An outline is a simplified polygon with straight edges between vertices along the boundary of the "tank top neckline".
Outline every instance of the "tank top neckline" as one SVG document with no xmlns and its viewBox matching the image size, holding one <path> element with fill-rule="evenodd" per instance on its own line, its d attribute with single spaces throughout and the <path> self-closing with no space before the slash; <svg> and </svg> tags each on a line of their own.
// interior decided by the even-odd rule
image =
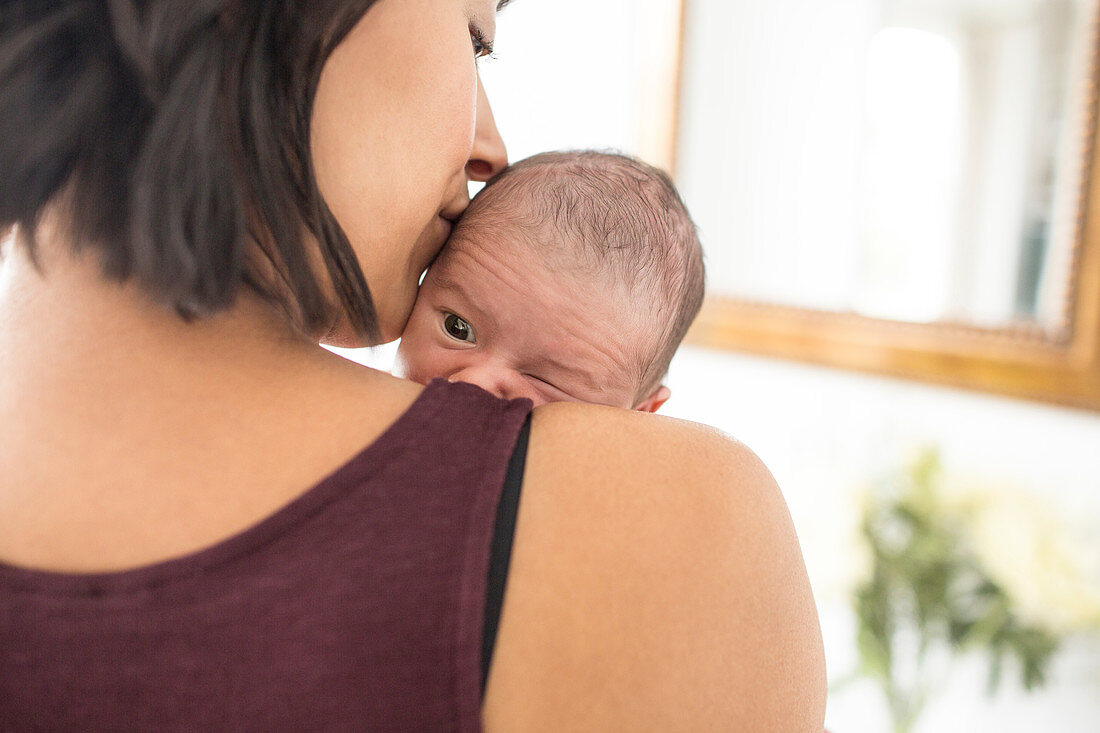
<svg viewBox="0 0 1100 733">
<path fill-rule="evenodd" d="M 434 404 L 449 390 L 471 390 L 489 399 L 498 399 L 476 386 L 460 382 L 452 383 L 442 379 L 433 379 L 398 417 L 380 435 L 350 458 L 290 501 L 238 532 L 208 545 L 175 557 L 116 571 L 80 572 L 57 571 L 14 565 L 0 560 L 0 585 L 23 591 L 62 595 L 106 595 L 140 591 L 201 575 L 256 551 L 342 496 L 385 464 L 398 458 L 402 448 L 413 445 L 423 421 L 431 418 Z"/>
</svg>

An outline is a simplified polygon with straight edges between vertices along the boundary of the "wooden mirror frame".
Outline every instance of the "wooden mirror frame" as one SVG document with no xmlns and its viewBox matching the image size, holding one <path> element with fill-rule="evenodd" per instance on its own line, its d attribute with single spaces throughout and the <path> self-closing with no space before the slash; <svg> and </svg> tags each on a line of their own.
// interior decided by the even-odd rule
<svg viewBox="0 0 1100 733">
<path fill-rule="evenodd" d="M 1074 239 L 1064 313 L 1064 327 L 1055 332 L 1037 325 L 1015 325 L 1003 328 L 984 328 L 962 323 L 919 324 L 879 319 L 851 313 L 818 311 L 720 296 L 709 296 L 684 343 L 917 380 L 1100 411 L 1100 185 L 1091 185 L 1100 171 L 1100 141 L 1097 121 L 1100 101 L 1100 22 L 1093 20 L 1091 58 L 1084 108 L 1082 158 Z M 678 5 L 677 37 L 669 39 L 672 92 L 663 93 L 673 112 L 661 123 L 662 139 L 642 154 L 675 173 L 684 41 L 691 0 L 668 0 Z"/>
</svg>

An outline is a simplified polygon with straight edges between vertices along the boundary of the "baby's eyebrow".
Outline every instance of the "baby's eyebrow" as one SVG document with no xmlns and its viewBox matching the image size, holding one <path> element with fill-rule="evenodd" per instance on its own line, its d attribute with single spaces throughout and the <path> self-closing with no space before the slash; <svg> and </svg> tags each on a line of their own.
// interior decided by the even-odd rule
<svg viewBox="0 0 1100 733">
<path fill-rule="evenodd" d="M 497 325 L 496 319 L 492 315 L 481 309 L 469 291 L 458 281 L 446 275 L 439 275 L 435 277 L 435 285 L 437 289 L 455 292 L 464 300 L 467 305 L 476 311 L 480 320 L 487 321 L 494 329 Z M 457 314 L 464 317 L 467 314 Z"/>
</svg>

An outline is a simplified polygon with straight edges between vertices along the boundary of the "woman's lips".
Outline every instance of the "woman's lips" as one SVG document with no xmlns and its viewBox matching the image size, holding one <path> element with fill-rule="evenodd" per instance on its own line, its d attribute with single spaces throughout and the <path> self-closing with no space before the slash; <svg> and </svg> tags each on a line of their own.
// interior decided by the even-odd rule
<svg viewBox="0 0 1100 733">
<path fill-rule="evenodd" d="M 429 264 L 437 258 L 453 231 L 456 222 L 464 210 L 465 206 L 460 209 L 445 209 L 439 212 L 435 218 L 421 234 L 421 246 L 426 250 L 430 246 L 431 250 L 425 252 L 427 259 L 422 270 L 427 268 Z"/>
<path fill-rule="evenodd" d="M 465 197 L 457 202 L 457 206 L 453 204 L 440 211 L 440 216 L 452 223 L 456 222 L 462 215 L 470 203 L 469 197 Z"/>
<path fill-rule="evenodd" d="M 453 230 L 454 226 L 454 221 L 441 215 L 439 219 L 442 224 L 443 236 L 443 242 L 444 244 L 449 237 Z M 442 243 L 440 247 L 442 249 Z"/>
<path fill-rule="evenodd" d="M 425 230 L 422 241 L 426 258 L 421 271 L 425 270 L 438 256 L 449 238 L 454 226 L 453 222 L 440 214 L 430 226 L 430 230 Z"/>
</svg>

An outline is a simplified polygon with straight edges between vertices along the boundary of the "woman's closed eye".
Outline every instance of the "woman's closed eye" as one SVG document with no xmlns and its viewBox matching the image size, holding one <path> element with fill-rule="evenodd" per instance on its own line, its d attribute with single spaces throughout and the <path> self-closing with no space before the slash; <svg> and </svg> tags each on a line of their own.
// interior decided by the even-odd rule
<svg viewBox="0 0 1100 733">
<path fill-rule="evenodd" d="M 444 312 L 443 314 L 442 327 L 445 334 L 452 339 L 468 343 L 476 343 L 476 338 L 472 327 L 469 322 L 454 313 Z"/>
<path fill-rule="evenodd" d="M 480 59 L 491 55 L 493 51 L 493 43 L 485 38 L 484 34 L 477 26 L 470 25 L 470 34 L 474 52 L 475 58 Z"/>
</svg>

